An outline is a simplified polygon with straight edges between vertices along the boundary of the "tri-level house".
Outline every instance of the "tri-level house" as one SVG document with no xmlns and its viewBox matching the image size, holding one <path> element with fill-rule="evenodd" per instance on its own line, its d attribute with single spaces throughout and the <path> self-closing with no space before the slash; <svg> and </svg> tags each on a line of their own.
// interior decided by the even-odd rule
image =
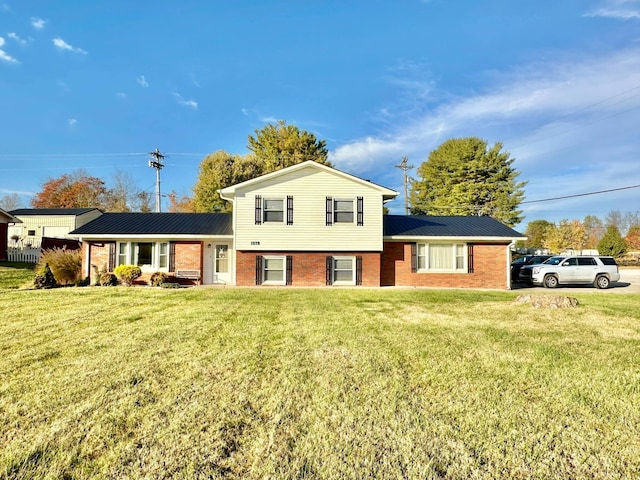
<svg viewBox="0 0 640 480">
<path fill-rule="evenodd" d="M 510 289 L 510 245 L 524 236 L 490 217 L 447 217 L 384 215 L 384 204 L 399 195 L 395 191 L 319 163 L 308 161 L 220 190 L 221 197 L 233 203 L 233 214 L 107 213 L 72 232 L 83 240 L 83 270 L 88 277 L 97 270 L 111 270 L 119 264 L 140 264 L 146 278 L 156 271 L 165 271 L 183 283 L 193 282 L 207 284 L 306 286 L 417 286 Z"/>
</svg>

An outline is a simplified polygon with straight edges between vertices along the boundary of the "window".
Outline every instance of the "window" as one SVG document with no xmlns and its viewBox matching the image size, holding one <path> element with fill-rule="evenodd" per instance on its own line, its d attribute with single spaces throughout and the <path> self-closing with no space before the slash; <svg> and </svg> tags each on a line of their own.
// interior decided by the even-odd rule
<svg viewBox="0 0 640 480">
<path fill-rule="evenodd" d="M 284 284 L 284 273 L 285 261 L 284 257 L 264 257 L 263 262 L 263 283 Z"/>
<path fill-rule="evenodd" d="M 334 200 L 334 223 L 353 223 L 354 215 L 353 200 Z"/>
<path fill-rule="evenodd" d="M 27 233 L 28 236 L 34 236 L 36 235 L 36 231 L 34 230 L 28 230 Z"/>
<path fill-rule="evenodd" d="M 128 248 L 129 244 L 127 243 L 119 243 L 118 246 L 118 255 L 117 264 L 120 265 L 125 265 L 129 263 L 128 258 Z"/>
<path fill-rule="evenodd" d="M 270 222 L 277 222 L 282 223 L 284 218 L 283 209 L 283 199 L 264 199 L 263 220 L 265 223 Z"/>
<path fill-rule="evenodd" d="M 362 256 L 340 256 L 338 257 L 326 257 L 326 283 L 329 285 L 362 285 Z"/>
<path fill-rule="evenodd" d="M 152 267 L 153 249 L 153 243 L 137 243 L 137 247 L 135 250 L 135 258 L 134 263 L 141 267 L 145 266 Z"/>
<path fill-rule="evenodd" d="M 168 243 L 164 242 L 159 244 L 159 262 L 158 264 L 159 268 L 163 269 L 168 268 L 169 260 L 169 247 Z"/>
<path fill-rule="evenodd" d="M 215 252 L 215 273 L 228 273 L 228 245 L 217 245 Z"/>
<path fill-rule="evenodd" d="M 361 226 L 364 225 L 364 198 L 358 196 L 356 200 L 350 199 L 334 199 L 331 197 L 326 197 L 326 225 L 330 226 L 337 223 L 342 223 L 353 224 L 355 218 L 357 226 Z M 354 202 L 357 206 L 357 210 L 354 210 Z"/>
<path fill-rule="evenodd" d="M 169 242 L 119 242 L 117 248 L 117 265 L 135 264 L 148 271 L 155 270 L 163 270 L 168 271 L 169 263 Z"/>
<path fill-rule="evenodd" d="M 416 265 L 418 271 L 453 271 L 455 272 L 466 271 L 466 267 L 465 244 L 432 243 L 418 244 L 416 251 Z"/>
</svg>

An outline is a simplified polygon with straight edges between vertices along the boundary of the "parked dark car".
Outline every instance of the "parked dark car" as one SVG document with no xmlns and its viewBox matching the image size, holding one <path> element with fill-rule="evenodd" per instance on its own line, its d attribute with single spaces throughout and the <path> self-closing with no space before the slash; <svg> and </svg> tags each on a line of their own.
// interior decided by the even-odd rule
<svg viewBox="0 0 640 480">
<path fill-rule="evenodd" d="M 516 281 L 532 286 L 533 285 L 532 278 L 532 273 L 534 266 L 538 265 L 547 264 L 557 265 L 564 260 L 565 256 L 550 256 L 542 262 L 525 265 L 521 267 L 518 279 Z"/>
<path fill-rule="evenodd" d="M 511 263 L 511 281 L 516 282 L 521 281 L 520 276 L 521 271 L 524 266 L 540 264 L 552 257 L 552 255 L 524 255 Z M 530 271 L 529 273 L 528 279 L 530 282 Z"/>
</svg>

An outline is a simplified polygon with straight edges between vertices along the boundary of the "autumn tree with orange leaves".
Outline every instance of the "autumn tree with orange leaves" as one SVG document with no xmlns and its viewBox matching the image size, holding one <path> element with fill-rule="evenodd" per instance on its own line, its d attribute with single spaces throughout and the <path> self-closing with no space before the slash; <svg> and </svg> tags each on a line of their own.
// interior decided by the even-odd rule
<svg viewBox="0 0 640 480">
<path fill-rule="evenodd" d="M 108 194 L 108 190 L 105 185 L 104 181 L 96 177 L 90 176 L 83 170 L 78 170 L 70 174 L 63 174 L 61 177 L 50 179 L 43 184 L 42 190 L 35 195 L 31 202 L 34 208 L 102 208 L 105 206 Z"/>
</svg>

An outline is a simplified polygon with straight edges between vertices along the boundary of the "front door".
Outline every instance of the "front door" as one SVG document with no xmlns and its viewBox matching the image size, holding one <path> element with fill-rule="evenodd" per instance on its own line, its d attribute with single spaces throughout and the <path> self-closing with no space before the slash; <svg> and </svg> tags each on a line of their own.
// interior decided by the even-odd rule
<svg viewBox="0 0 640 480">
<path fill-rule="evenodd" d="M 214 277 L 213 279 L 214 283 L 230 283 L 231 280 L 230 275 L 230 262 L 228 244 L 216 244 L 213 263 L 214 271 Z"/>
</svg>

